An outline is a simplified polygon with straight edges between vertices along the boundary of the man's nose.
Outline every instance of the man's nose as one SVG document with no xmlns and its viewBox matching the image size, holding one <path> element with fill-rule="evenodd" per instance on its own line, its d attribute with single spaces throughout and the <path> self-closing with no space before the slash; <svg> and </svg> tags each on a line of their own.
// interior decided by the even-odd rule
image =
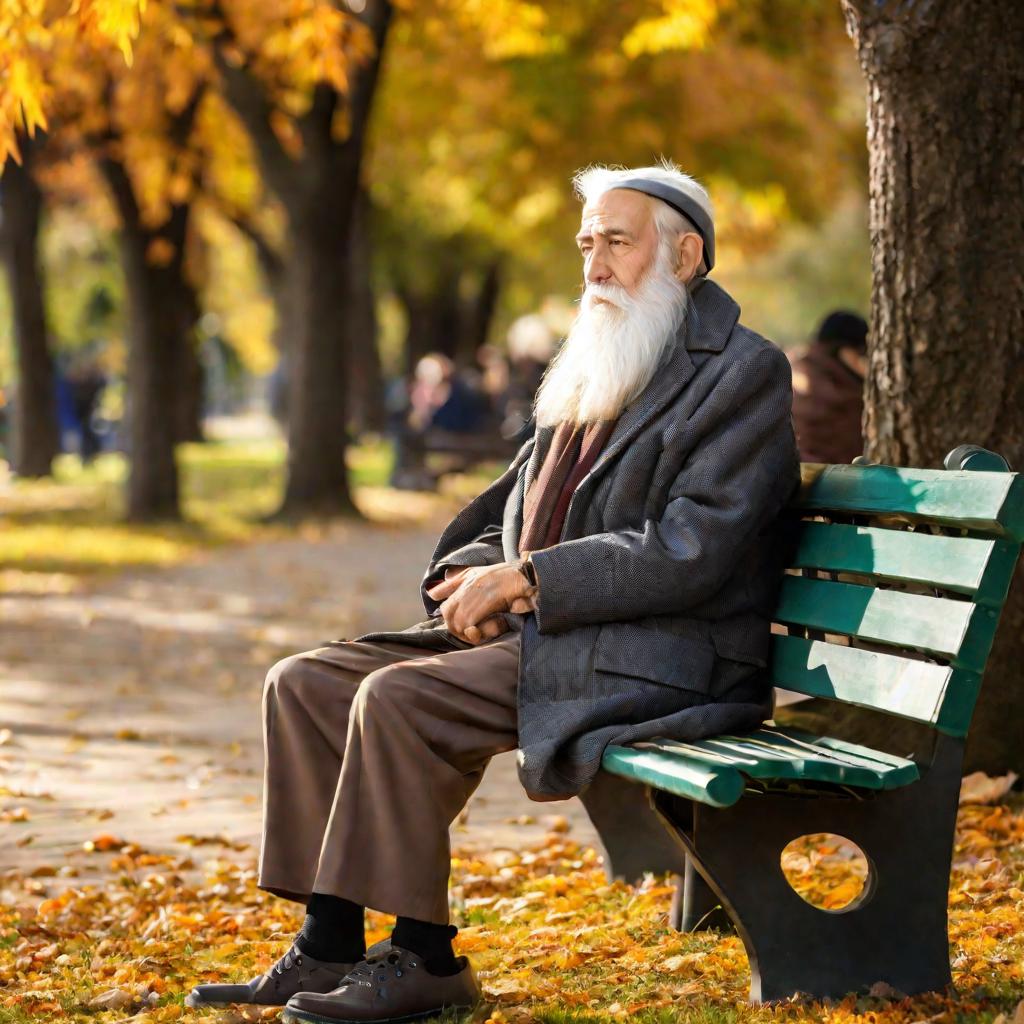
<svg viewBox="0 0 1024 1024">
<path fill-rule="evenodd" d="M 603 254 L 595 251 L 586 265 L 584 276 L 587 284 L 600 284 L 607 283 L 611 277 L 611 271 L 606 260 L 604 258 Z"/>
</svg>

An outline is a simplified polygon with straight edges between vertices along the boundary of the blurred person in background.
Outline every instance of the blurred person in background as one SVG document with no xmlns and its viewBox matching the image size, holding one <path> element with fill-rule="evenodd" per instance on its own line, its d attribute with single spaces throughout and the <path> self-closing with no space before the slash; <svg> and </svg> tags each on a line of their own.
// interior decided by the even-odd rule
<svg viewBox="0 0 1024 1024">
<path fill-rule="evenodd" d="M 408 424 L 413 433 L 422 433 L 432 428 L 459 433 L 469 433 L 479 426 L 485 411 L 486 400 L 457 370 L 451 359 L 440 353 L 431 353 L 421 358 L 417 364 L 410 392 L 410 407 Z"/>
<path fill-rule="evenodd" d="M 793 372 L 793 419 L 802 462 L 827 463 L 848 463 L 863 452 L 862 426 L 864 381 L 867 367 L 867 323 L 862 317 L 850 311 L 835 311 L 828 314 L 821 323 L 811 344 L 791 357 Z"/>
<path fill-rule="evenodd" d="M 94 352 L 87 350 L 75 358 L 70 364 L 67 371 L 68 398 L 77 424 L 79 441 L 78 449 L 83 465 L 89 463 L 102 449 L 102 439 L 97 427 L 97 418 L 100 404 L 107 379 Z"/>
<path fill-rule="evenodd" d="M 510 379 L 510 369 L 508 360 L 505 355 L 497 346 L 485 343 L 478 348 L 475 355 L 476 367 L 472 373 L 471 380 L 486 404 L 489 430 L 493 424 L 495 431 L 503 420 L 505 408 L 508 398 Z"/>
<path fill-rule="evenodd" d="M 530 314 L 519 318 L 510 327 L 507 336 L 510 365 L 510 376 L 501 435 L 520 444 L 533 435 L 532 406 L 544 374 L 555 352 L 557 339 L 546 320 L 540 314 Z"/>
<path fill-rule="evenodd" d="M 452 360 L 443 354 L 434 352 L 423 356 L 416 365 L 412 380 L 401 384 L 407 400 L 400 409 L 397 400 L 404 396 L 400 392 L 389 397 L 389 417 L 395 450 L 395 460 L 389 485 L 399 489 L 436 489 L 437 477 L 426 465 L 426 452 L 432 447 L 458 449 L 461 439 L 467 439 L 486 426 L 488 418 L 488 399 L 465 375 L 457 370 Z"/>
</svg>

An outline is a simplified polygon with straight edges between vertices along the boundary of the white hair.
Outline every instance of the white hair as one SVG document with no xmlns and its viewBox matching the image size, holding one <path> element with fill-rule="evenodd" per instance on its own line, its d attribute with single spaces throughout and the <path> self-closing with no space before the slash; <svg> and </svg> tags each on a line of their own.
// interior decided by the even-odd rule
<svg viewBox="0 0 1024 1024">
<path fill-rule="evenodd" d="M 563 421 L 579 424 L 613 420 L 646 388 L 685 320 L 688 294 L 685 286 L 673 272 L 673 251 L 671 245 L 659 244 L 653 267 L 646 273 L 634 295 L 619 285 L 604 283 L 587 284 L 580 310 L 567 338 L 546 371 L 535 400 L 534 410 L 538 426 L 556 425 Z"/>
<path fill-rule="evenodd" d="M 714 212 L 709 193 L 696 179 L 684 173 L 671 161 L 663 159 L 659 165 L 635 168 L 613 167 L 594 165 L 579 171 L 573 176 L 573 184 L 577 196 L 585 206 L 630 178 L 641 177 L 668 184 L 682 192 L 699 205 L 714 224 Z M 699 233 L 689 219 L 666 203 L 654 197 L 648 197 L 660 240 L 674 252 L 674 244 L 680 233 L 687 231 Z M 697 274 L 706 273 L 706 266 L 703 256 Z"/>
</svg>

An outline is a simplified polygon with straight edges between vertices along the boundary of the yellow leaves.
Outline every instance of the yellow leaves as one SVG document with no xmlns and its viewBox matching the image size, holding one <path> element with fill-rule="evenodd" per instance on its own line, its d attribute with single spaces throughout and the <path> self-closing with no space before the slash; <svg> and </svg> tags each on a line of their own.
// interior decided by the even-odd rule
<svg viewBox="0 0 1024 1024">
<path fill-rule="evenodd" d="M 17 142 L 17 133 L 22 131 L 31 136 L 38 130 L 48 127 L 45 113 L 50 89 L 45 84 L 39 61 L 31 54 L 21 55 L 0 50 L 0 161 L 0 167 L 9 155 L 20 161 L 20 152 Z M 0 23 L 0 36 L 4 32 Z"/>
<path fill-rule="evenodd" d="M 146 8 L 146 0 L 73 0 L 69 16 L 78 18 L 82 28 L 86 33 L 100 39 L 111 41 L 119 48 L 127 64 L 132 63 L 132 40 L 138 35 L 141 12 Z"/>
<path fill-rule="evenodd" d="M 456 850 L 452 867 L 453 919 L 461 928 L 455 947 L 473 959 L 488 1004 L 476 1018 L 479 1024 L 520 1024 L 585 1017 L 596 1024 L 641 1015 L 643 1020 L 730 1019 L 739 1024 L 942 1024 L 1003 1016 L 999 1024 L 1024 1024 L 1024 1011 L 1018 1005 L 1024 957 L 1024 894 L 1017 880 L 1024 865 L 1024 841 L 1003 842 L 1024 830 L 1024 814 L 1019 805 L 963 810 L 959 822 L 990 838 L 983 857 L 965 853 L 953 869 L 950 923 L 957 991 L 906 999 L 886 986 L 830 1004 L 791 1003 L 771 1008 L 746 1007 L 747 967 L 738 938 L 714 933 L 678 934 L 665 925 L 670 892 L 663 876 L 649 876 L 639 888 L 606 882 L 597 854 L 554 832 L 544 842 L 518 850 Z M 23 1019 L 46 1024 L 69 1020 L 114 1023 L 132 1015 L 146 1024 L 185 1019 L 179 999 L 197 982 L 248 979 L 275 961 L 301 922 L 301 908 L 256 889 L 253 859 L 207 861 L 201 878 L 190 861 L 171 854 L 146 853 L 128 842 L 104 884 L 69 889 L 40 903 L 37 911 L 0 904 L 0 1006 L 17 1008 Z M 809 863 L 843 864 L 839 845 L 818 839 L 795 851 Z M 388 935 L 390 918 L 368 913 L 368 942 Z M 218 1021 L 263 1020 L 263 1010 L 255 1011 L 217 1013 Z M 497 906 L 519 906 L 514 919 Z"/>
<path fill-rule="evenodd" d="M 487 59 L 496 61 L 514 58 L 531 57 L 560 51 L 564 46 L 564 40 L 551 30 L 548 16 L 543 6 L 519 0 L 456 0 L 454 7 L 464 24 L 473 26 L 482 35 L 483 53 Z"/>
<path fill-rule="evenodd" d="M 367 60 L 374 52 L 373 38 L 366 25 L 341 6 L 327 0 L 293 0 L 273 5 L 254 0 L 236 0 L 231 7 L 231 24 L 240 41 L 239 59 L 247 54 L 253 67 L 282 107 L 297 115 L 309 109 L 314 85 L 325 82 L 342 95 L 348 94 L 353 69 Z"/>
<path fill-rule="evenodd" d="M 702 49 L 708 45 L 712 32 L 722 11 L 732 6 L 732 0 L 661 0 L 664 11 L 662 16 L 638 22 L 623 40 L 622 47 L 627 56 L 635 58 L 643 54 L 655 54 L 670 50 L 689 50 Z"/>
<path fill-rule="evenodd" d="M 131 59 L 131 41 L 139 29 L 139 14 L 146 0 L 75 0 L 69 5 L 48 4 L 41 0 L 23 0 L 19 3 L 5 2 L 0 7 L 0 166 L 8 156 L 19 157 L 17 134 L 23 132 L 30 136 L 47 126 L 47 111 L 52 107 L 54 90 L 47 73 L 57 38 L 63 35 L 80 36 L 86 43 L 99 47 L 113 45 L 119 49 L 125 60 Z"/>
</svg>

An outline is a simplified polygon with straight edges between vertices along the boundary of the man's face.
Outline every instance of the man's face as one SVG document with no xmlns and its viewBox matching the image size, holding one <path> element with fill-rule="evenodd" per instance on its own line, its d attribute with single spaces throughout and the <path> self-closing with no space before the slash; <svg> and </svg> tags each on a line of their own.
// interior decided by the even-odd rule
<svg viewBox="0 0 1024 1024">
<path fill-rule="evenodd" d="M 598 284 L 618 285 L 634 296 L 641 281 L 654 262 L 658 247 L 658 234 L 649 200 L 644 194 L 628 189 L 611 189 L 583 208 L 580 232 L 576 239 L 583 258 L 584 281 L 587 286 Z M 597 296 L 593 296 L 596 302 L 607 301 Z"/>
</svg>

